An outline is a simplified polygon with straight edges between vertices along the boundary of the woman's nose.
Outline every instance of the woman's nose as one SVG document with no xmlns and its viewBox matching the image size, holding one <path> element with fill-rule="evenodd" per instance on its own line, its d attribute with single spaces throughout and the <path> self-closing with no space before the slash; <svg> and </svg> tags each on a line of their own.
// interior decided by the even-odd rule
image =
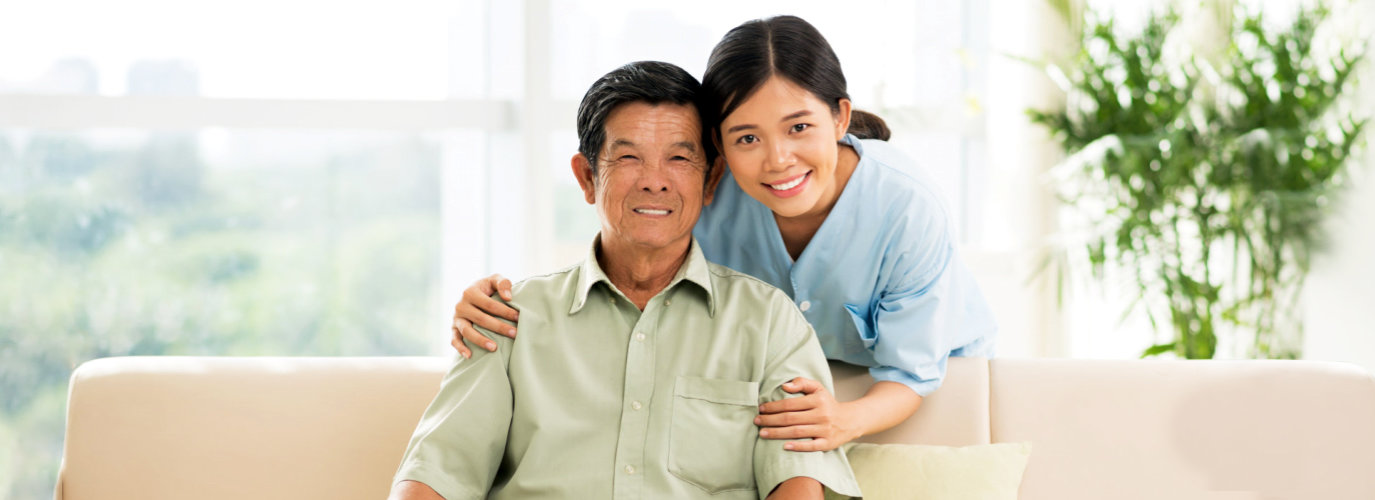
<svg viewBox="0 0 1375 500">
<path fill-rule="evenodd" d="M 779 142 L 774 144 L 770 149 L 769 160 L 769 167 L 776 169 L 785 169 L 792 164 L 792 155 L 791 150 L 786 143 Z"/>
</svg>

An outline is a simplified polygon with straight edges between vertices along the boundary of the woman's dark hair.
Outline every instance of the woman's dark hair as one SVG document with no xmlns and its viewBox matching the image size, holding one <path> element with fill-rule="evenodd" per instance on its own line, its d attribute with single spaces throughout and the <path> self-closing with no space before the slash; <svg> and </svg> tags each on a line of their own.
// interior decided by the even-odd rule
<svg viewBox="0 0 1375 500">
<path fill-rule="evenodd" d="M 709 173 L 716 156 L 716 151 L 703 116 L 703 106 L 700 102 L 701 90 L 699 82 L 685 70 L 673 64 L 655 61 L 639 61 L 624 65 L 606 74 L 592 84 L 580 103 L 577 114 L 577 132 L 579 139 L 579 151 L 591 164 L 595 176 L 598 157 L 606 139 L 606 119 L 620 105 L 636 102 L 655 104 L 667 103 L 693 106 L 698 115 L 702 132 L 701 145 Z"/>
<path fill-rule="evenodd" d="M 719 129 L 720 123 L 736 109 L 773 75 L 779 75 L 807 90 L 829 106 L 833 113 L 839 113 L 839 99 L 849 99 L 846 82 L 839 60 L 829 44 L 815 27 L 797 16 L 778 16 L 765 19 L 749 21 L 729 31 L 712 51 L 703 80 L 703 113 L 711 130 Z M 849 132 L 861 138 L 889 139 L 891 133 L 882 119 L 870 113 L 852 109 Z"/>
</svg>

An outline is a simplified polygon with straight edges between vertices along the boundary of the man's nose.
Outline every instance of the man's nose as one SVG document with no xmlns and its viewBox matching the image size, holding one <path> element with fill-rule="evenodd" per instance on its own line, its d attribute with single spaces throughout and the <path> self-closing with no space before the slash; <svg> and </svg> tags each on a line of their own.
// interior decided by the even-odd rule
<svg viewBox="0 0 1375 500">
<path fill-rule="evenodd" d="M 652 162 L 643 169 L 638 181 L 640 190 L 650 193 L 667 192 L 669 188 L 667 169 L 658 162 Z"/>
</svg>

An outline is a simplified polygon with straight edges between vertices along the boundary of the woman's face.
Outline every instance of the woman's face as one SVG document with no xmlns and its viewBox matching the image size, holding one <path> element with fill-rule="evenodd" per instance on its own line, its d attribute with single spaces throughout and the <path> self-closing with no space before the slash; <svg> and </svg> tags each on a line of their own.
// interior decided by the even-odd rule
<svg viewBox="0 0 1375 500">
<path fill-rule="evenodd" d="M 810 92 L 784 78 L 773 76 L 720 123 L 720 148 L 738 184 L 749 195 L 767 206 L 777 215 L 785 218 L 824 214 L 839 195 L 836 179 L 839 142 L 849 125 L 850 101 L 841 99 L 839 113 L 833 113 L 828 105 Z"/>
</svg>

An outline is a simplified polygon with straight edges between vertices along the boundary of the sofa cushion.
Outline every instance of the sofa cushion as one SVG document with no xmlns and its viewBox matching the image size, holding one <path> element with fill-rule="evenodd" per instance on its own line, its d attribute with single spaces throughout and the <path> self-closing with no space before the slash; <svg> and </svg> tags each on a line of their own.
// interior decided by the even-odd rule
<svg viewBox="0 0 1375 500">
<path fill-rule="evenodd" d="M 851 443 L 845 447 L 855 475 L 866 500 L 1017 500 L 1019 487 L 1031 448 L 1030 443 L 1004 443 L 958 447 L 898 444 Z M 848 498 L 828 492 L 828 499 Z"/>
</svg>

